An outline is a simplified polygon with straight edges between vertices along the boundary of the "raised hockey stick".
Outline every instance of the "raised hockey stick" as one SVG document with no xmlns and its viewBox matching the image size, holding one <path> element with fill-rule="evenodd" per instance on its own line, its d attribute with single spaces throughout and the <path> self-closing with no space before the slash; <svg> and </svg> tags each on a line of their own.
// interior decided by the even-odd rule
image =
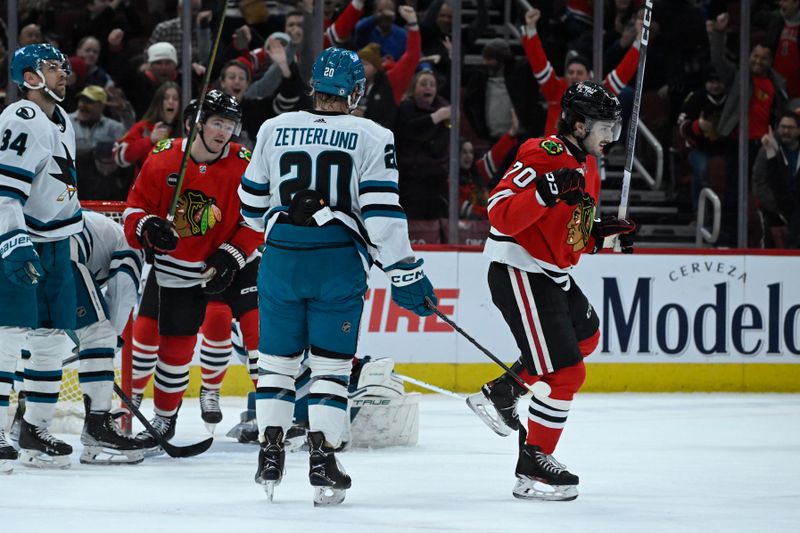
<svg viewBox="0 0 800 533">
<path fill-rule="evenodd" d="M 626 142 L 626 155 L 620 201 L 617 218 L 622 219 L 627 218 L 630 188 L 638 127 L 645 69 L 650 27 L 652 16 L 653 0 L 645 0 L 642 36 L 640 46 L 640 55 L 637 72 L 633 105 Z M 604 247 L 613 247 L 616 252 L 620 252 L 620 246 L 618 236 L 605 239 Z"/>
<path fill-rule="evenodd" d="M 453 321 L 437 308 L 430 298 L 425 297 L 425 302 L 427 307 L 442 320 L 449 325 L 499 366 L 521 386 L 532 393 L 534 393 L 534 387 L 529 385 L 514 371 L 502 361 L 479 343 L 462 329 Z M 536 382 L 534 385 L 535 386 L 542 382 Z"/>
<path fill-rule="evenodd" d="M 432 384 L 395 372 L 395 375 L 399 378 L 404 381 L 432 391 L 447 396 L 461 400 L 465 400 L 465 397 L 452 391 L 436 386 Z"/>
<path fill-rule="evenodd" d="M 191 148 L 196 136 L 199 119 L 206 94 L 218 49 L 226 13 L 226 3 L 222 1 L 222 7 L 219 21 L 216 29 L 214 42 L 211 50 L 207 67 L 203 78 L 203 82 L 199 96 L 197 109 L 187 140 L 186 148 L 183 155 L 179 169 L 178 176 L 174 189 L 166 219 L 171 224 L 174 220 L 177 208 L 177 204 L 180 196 L 190 155 Z"/>
</svg>

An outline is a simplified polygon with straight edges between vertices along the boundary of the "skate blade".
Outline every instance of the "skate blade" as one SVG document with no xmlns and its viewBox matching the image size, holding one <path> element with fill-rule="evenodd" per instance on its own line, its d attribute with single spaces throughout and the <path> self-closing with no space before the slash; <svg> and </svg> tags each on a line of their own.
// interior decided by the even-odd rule
<svg viewBox="0 0 800 533">
<path fill-rule="evenodd" d="M 15 460 L 0 460 L 0 475 L 8 475 L 13 473 L 14 464 Z"/>
<path fill-rule="evenodd" d="M 549 485 L 538 480 L 526 477 L 519 477 L 514 487 L 512 492 L 515 498 L 526 500 L 553 501 L 570 501 L 575 500 L 578 496 L 577 485 Z"/>
<path fill-rule="evenodd" d="M 155 446 L 155 447 L 143 449 L 143 454 L 144 458 L 157 457 L 165 454 L 166 453 L 161 446 Z"/>
<path fill-rule="evenodd" d="M 208 432 L 211 436 L 215 436 L 214 435 L 217 424 L 215 423 L 204 422 L 205 427 Z"/>
<path fill-rule="evenodd" d="M 27 467 L 45 469 L 67 469 L 71 467 L 70 455 L 56 456 L 51 456 L 39 451 L 23 449 L 19 451 L 19 462 Z"/>
<path fill-rule="evenodd" d="M 514 430 L 505 423 L 489 400 L 480 392 L 467 396 L 466 403 L 485 424 L 497 434 L 504 437 L 509 436 Z"/>
<path fill-rule="evenodd" d="M 274 490 L 276 486 L 281 482 L 279 481 L 262 481 L 261 484 L 269 502 L 273 502 L 274 494 Z"/>
<path fill-rule="evenodd" d="M 144 451 L 140 449 L 132 450 L 121 450 L 99 447 L 85 447 L 82 452 L 79 460 L 81 464 L 106 465 L 138 464 L 142 462 L 145 456 Z"/>
<path fill-rule="evenodd" d="M 335 489 L 331 487 L 314 487 L 314 496 L 313 501 L 315 507 L 322 506 L 340 505 L 344 500 L 346 491 L 345 489 Z"/>
</svg>

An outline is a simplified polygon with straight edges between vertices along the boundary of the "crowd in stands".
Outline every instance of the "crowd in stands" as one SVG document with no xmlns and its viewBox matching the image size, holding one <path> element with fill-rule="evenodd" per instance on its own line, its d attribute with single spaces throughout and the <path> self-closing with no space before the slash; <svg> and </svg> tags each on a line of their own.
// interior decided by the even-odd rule
<svg viewBox="0 0 800 533">
<path fill-rule="evenodd" d="M 461 107 L 458 111 L 449 106 L 452 8 L 446 0 L 345 0 L 323 0 L 323 44 L 356 50 L 365 67 L 368 91 L 354 112 L 394 130 L 397 146 L 401 201 L 411 220 L 445 219 L 449 211 L 449 142 L 453 113 L 460 113 L 461 132 L 458 212 L 463 219 L 486 220 L 486 196 L 513 158 L 519 145 L 529 138 L 554 134 L 562 94 L 570 84 L 593 77 L 593 0 L 528 0 L 534 8 L 526 12 L 514 1 L 509 16 L 519 35 L 502 24 L 506 3 L 500 0 L 463 1 Z M 718 244 L 735 245 L 738 196 L 738 108 L 741 97 L 749 101 L 749 246 L 800 247 L 800 126 L 797 113 L 800 109 L 800 0 L 752 0 L 749 67 L 751 86 L 743 96 L 738 81 L 739 2 L 734 0 L 655 0 L 648 52 L 641 117 L 670 154 L 671 187 L 689 217 L 696 211 L 700 189 L 709 186 L 723 201 L 723 231 Z M 208 0 L 190 0 L 192 13 L 191 64 L 182 64 L 181 0 L 18 0 L 17 43 L 52 42 L 69 56 L 73 71 L 64 105 L 75 125 L 78 151 L 76 158 L 81 199 L 124 200 L 140 166 L 159 140 L 185 135 L 181 84 L 183 71 L 191 73 L 193 98 L 197 96 L 208 61 L 218 17 Z M 245 118 L 239 141 L 252 148 L 262 121 L 281 113 L 310 107 L 309 88 L 313 0 L 227 0 L 221 43 L 212 68 L 212 85 L 240 99 Z M 605 0 L 602 82 L 617 95 L 630 115 L 639 55 L 644 0 Z M 0 27 L 1 84 L 5 88 L 9 58 L 6 23 Z M 6 14 L 6 1 L 0 2 L 0 12 Z"/>
</svg>

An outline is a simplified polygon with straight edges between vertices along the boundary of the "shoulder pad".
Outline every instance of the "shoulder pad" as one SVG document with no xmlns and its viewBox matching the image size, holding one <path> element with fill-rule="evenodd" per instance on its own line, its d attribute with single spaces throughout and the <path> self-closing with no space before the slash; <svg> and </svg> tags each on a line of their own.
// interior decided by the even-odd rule
<svg viewBox="0 0 800 533">
<path fill-rule="evenodd" d="M 170 138 L 166 138 L 157 142 L 153 149 L 152 153 L 155 154 L 168 150 L 173 146 L 174 139 Z"/>
<path fill-rule="evenodd" d="M 239 158 L 249 162 L 251 159 L 252 152 L 245 147 L 243 146 L 239 148 L 238 154 L 237 154 Z"/>
<path fill-rule="evenodd" d="M 563 153 L 565 149 L 564 145 L 560 142 L 551 138 L 545 138 L 547 139 L 542 139 L 539 145 L 546 153 L 552 156 L 557 156 Z"/>
</svg>

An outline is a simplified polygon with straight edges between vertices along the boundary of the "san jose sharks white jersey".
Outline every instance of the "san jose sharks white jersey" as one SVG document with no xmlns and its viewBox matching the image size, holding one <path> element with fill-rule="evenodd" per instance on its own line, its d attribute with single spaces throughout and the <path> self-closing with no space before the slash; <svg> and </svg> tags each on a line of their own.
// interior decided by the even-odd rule
<svg viewBox="0 0 800 533">
<path fill-rule="evenodd" d="M 74 159 L 75 155 L 75 137 L 72 124 L 65 111 L 57 104 L 51 121 L 38 105 L 28 100 L 23 99 L 7 107 L 0 115 L 0 235 L 13 231 L 25 230 L 29 232 L 31 239 L 38 242 L 59 240 L 81 231 L 83 224 L 77 190 L 77 179 Z"/>
<path fill-rule="evenodd" d="M 132 249 L 128 244 L 121 225 L 109 218 L 97 212 L 87 210 L 83 212 L 85 225 L 82 231 L 70 237 L 71 259 L 77 264 L 82 279 L 79 281 L 89 293 L 99 318 L 107 318 L 120 336 L 138 297 L 143 259 L 141 251 Z M 108 316 L 104 317 L 104 312 L 98 298 L 104 298 L 108 309 Z M 103 294 L 97 294 L 92 279 L 105 290 Z"/>
<path fill-rule="evenodd" d="M 414 257 L 409 243 L 407 218 L 399 202 L 398 174 L 393 133 L 368 119 L 340 114 L 300 111 L 286 113 L 264 122 L 259 131 L 256 146 L 239 189 L 243 217 L 250 226 L 268 235 L 278 217 L 285 216 L 294 193 L 307 189 L 313 189 L 321 193 L 336 218 L 352 230 L 367 271 L 373 260 L 385 267 Z"/>
</svg>

